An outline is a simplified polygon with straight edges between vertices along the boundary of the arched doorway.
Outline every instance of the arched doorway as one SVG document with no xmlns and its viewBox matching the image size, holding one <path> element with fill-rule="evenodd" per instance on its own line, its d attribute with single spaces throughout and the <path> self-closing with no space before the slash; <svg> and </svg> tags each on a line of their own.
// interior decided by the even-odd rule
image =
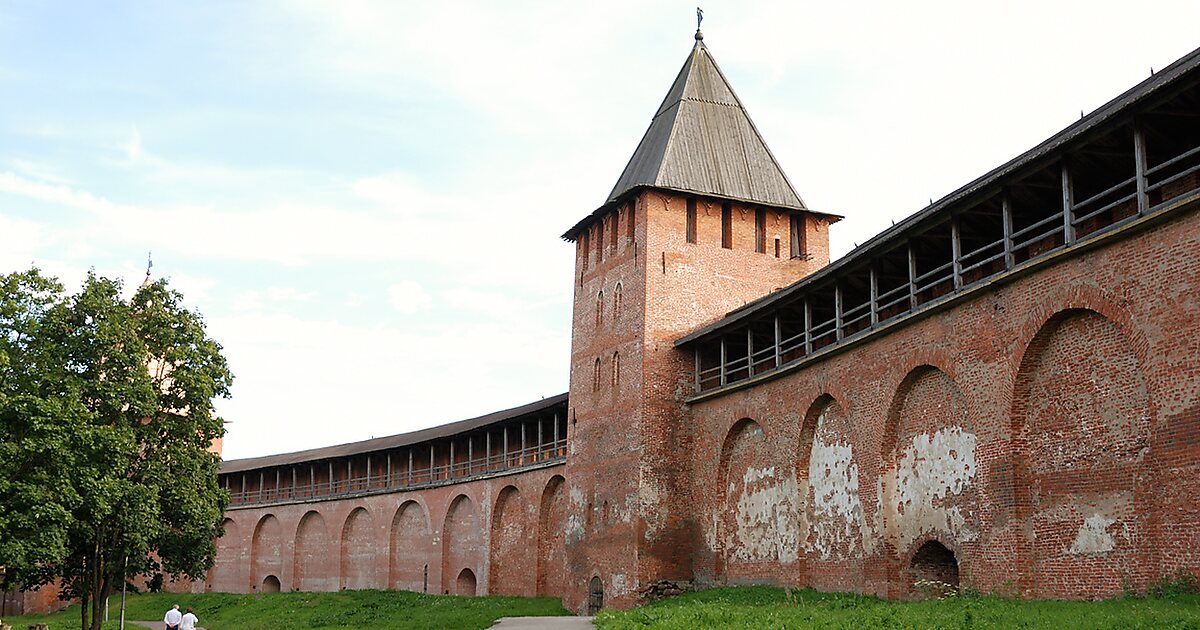
<svg viewBox="0 0 1200 630">
<path fill-rule="evenodd" d="M 279 579 L 274 575 L 269 575 L 264 578 L 262 585 L 261 592 L 273 593 L 277 593 L 281 591 L 281 584 Z"/>
<path fill-rule="evenodd" d="M 909 564 L 909 579 L 916 591 L 931 594 L 943 595 L 945 591 L 958 589 L 960 583 L 958 562 L 953 552 L 939 541 L 931 540 L 924 543 L 914 554 Z"/>
<path fill-rule="evenodd" d="M 469 569 L 465 568 L 459 574 L 456 581 L 456 594 L 464 596 L 472 596 L 476 595 L 477 581 L 474 572 Z"/>
<path fill-rule="evenodd" d="M 587 615 L 596 615 L 603 607 L 604 594 L 603 589 L 603 584 L 601 580 L 597 575 L 590 579 L 589 588 Z"/>
</svg>

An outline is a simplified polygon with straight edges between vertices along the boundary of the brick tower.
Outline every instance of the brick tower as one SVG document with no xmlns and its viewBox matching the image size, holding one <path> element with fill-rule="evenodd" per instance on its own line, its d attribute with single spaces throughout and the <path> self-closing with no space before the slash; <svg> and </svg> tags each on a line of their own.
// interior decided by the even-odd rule
<svg viewBox="0 0 1200 630">
<path fill-rule="evenodd" d="M 692 479 L 687 453 L 692 441 L 685 398 L 693 391 L 693 357 L 674 348 L 673 341 L 745 304 L 793 282 L 828 263 L 828 226 L 841 217 L 809 211 L 784 174 L 697 32 L 693 48 L 606 202 L 563 235 L 577 246 L 569 400 L 571 432 L 567 477 L 572 516 L 566 530 L 568 573 L 574 583 L 563 586 L 568 606 L 583 613 L 599 604 L 628 607 L 657 582 L 691 580 L 693 556 L 702 545 L 690 506 L 694 494 L 709 491 L 716 480 Z"/>
</svg>

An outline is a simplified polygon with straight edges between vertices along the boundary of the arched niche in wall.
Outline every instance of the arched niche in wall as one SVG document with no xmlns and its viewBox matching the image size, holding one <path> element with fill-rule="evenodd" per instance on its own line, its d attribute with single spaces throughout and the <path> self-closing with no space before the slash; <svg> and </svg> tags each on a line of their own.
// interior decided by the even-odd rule
<svg viewBox="0 0 1200 630">
<path fill-rule="evenodd" d="M 909 596 L 913 586 L 903 577 L 909 549 L 921 538 L 933 535 L 955 546 L 980 538 L 979 506 L 980 464 L 977 457 L 978 437 L 970 417 L 967 399 L 958 385 L 946 372 L 934 366 L 922 365 L 911 370 L 898 387 L 886 416 L 880 457 L 883 493 L 881 504 L 885 537 L 895 552 L 888 560 L 892 595 Z"/>
<path fill-rule="evenodd" d="M 455 585 L 454 581 L 464 568 L 471 569 L 474 576 L 482 565 L 487 540 L 483 530 L 476 503 L 467 495 L 460 494 L 451 502 L 445 518 L 442 535 L 442 592 L 455 592 Z"/>
<path fill-rule="evenodd" d="M 308 511 L 300 520 L 295 538 L 295 548 L 293 578 L 294 590 L 310 592 L 329 591 L 337 590 L 339 581 L 334 573 L 335 566 L 330 557 L 330 537 L 324 518 L 318 511 Z"/>
<path fill-rule="evenodd" d="M 375 537 L 376 528 L 374 519 L 366 508 L 356 507 L 347 517 L 342 529 L 340 556 L 340 576 L 341 588 L 352 590 L 382 588 L 379 578 L 380 570 Z"/>
<path fill-rule="evenodd" d="M 492 515 L 491 529 L 489 594 L 533 596 L 536 589 L 536 576 L 529 573 L 526 562 L 529 551 L 535 542 L 530 535 L 536 532 L 527 521 L 527 511 L 524 499 L 518 489 L 512 485 L 507 485 L 498 493 Z"/>
<path fill-rule="evenodd" d="M 1032 339 L 1023 356 L 1014 384 L 1012 421 L 1015 506 L 1025 532 L 1023 562 L 1028 568 L 1023 586 L 1028 594 L 1040 597 L 1078 596 L 1082 591 L 1076 576 L 1089 576 L 1083 592 L 1098 596 L 1120 593 L 1124 583 L 1143 584 L 1154 568 L 1142 558 L 1139 542 L 1144 537 L 1144 509 L 1140 497 L 1152 423 L 1152 411 L 1147 382 L 1127 336 L 1111 319 L 1089 309 L 1068 309 L 1049 318 Z"/>
<path fill-rule="evenodd" d="M 250 585 L 252 593 L 261 588 L 262 580 L 269 575 L 279 576 L 282 572 L 283 562 L 283 536 L 281 522 L 272 514 L 265 514 L 259 520 L 255 527 L 251 545 L 251 568 Z"/>
<path fill-rule="evenodd" d="M 390 529 L 389 544 L 389 587 L 393 589 L 409 590 L 416 592 L 429 592 L 428 569 L 431 559 L 435 558 L 432 541 L 432 534 L 427 513 L 419 502 L 412 500 L 407 500 L 398 507 L 393 517 Z"/>
<path fill-rule="evenodd" d="M 566 531 L 569 509 L 565 478 L 560 475 L 554 475 L 548 481 L 542 492 L 538 512 L 537 569 L 536 592 L 537 596 L 564 595 L 562 591 L 568 577 L 566 567 Z"/>
</svg>

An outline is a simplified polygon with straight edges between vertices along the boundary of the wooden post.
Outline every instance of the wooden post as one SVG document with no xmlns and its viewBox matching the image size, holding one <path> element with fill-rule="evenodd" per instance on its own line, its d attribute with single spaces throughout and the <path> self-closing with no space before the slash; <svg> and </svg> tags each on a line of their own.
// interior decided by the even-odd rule
<svg viewBox="0 0 1200 630">
<path fill-rule="evenodd" d="M 540 459 L 544 450 L 543 431 L 543 420 L 541 416 L 537 417 L 537 434 L 538 454 L 538 458 Z"/>
<path fill-rule="evenodd" d="M 558 443 L 560 439 L 559 424 L 559 417 L 556 411 L 553 418 L 554 422 L 553 432 L 555 447 L 555 455 L 557 456 Z"/>
<path fill-rule="evenodd" d="M 315 465 L 310 463 L 310 482 L 308 490 L 308 496 L 314 496 L 316 492 L 315 477 Z"/>
<path fill-rule="evenodd" d="M 835 283 L 834 287 L 835 307 L 835 339 L 840 341 L 843 337 L 843 297 L 840 285 Z"/>
<path fill-rule="evenodd" d="M 347 478 L 346 491 L 352 489 L 352 481 L 353 477 L 352 472 L 352 457 L 347 457 Z"/>
<path fill-rule="evenodd" d="M 720 385 L 724 387 L 727 383 L 727 366 L 726 362 L 727 358 L 727 351 L 724 337 L 723 336 L 719 338 L 720 346 Z"/>
<path fill-rule="evenodd" d="M 781 363 L 781 346 L 782 342 L 781 331 L 781 325 L 779 316 L 776 314 L 773 319 L 774 351 L 774 363 L 776 368 L 780 367 Z"/>
<path fill-rule="evenodd" d="M 257 492 L 258 500 L 261 501 L 264 495 L 264 489 L 265 481 L 264 472 L 260 470 L 259 481 Z"/>
<path fill-rule="evenodd" d="M 518 459 L 518 464 L 524 464 L 525 460 L 527 447 L 526 432 L 526 424 L 523 420 L 520 424 L 521 434 L 521 453 Z"/>
<path fill-rule="evenodd" d="M 413 484 L 413 468 L 414 462 L 413 449 L 410 447 L 408 450 L 408 457 L 407 480 L 407 485 L 410 486 Z"/>
<path fill-rule="evenodd" d="M 328 470 L 329 474 L 328 483 L 328 493 L 332 495 L 334 491 L 333 480 L 333 461 L 331 458 L 328 462 Z"/>
<path fill-rule="evenodd" d="M 385 487 L 391 487 L 393 483 L 392 460 L 392 452 L 388 450 L 386 457 L 387 457 L 386 464 L 386 478 Z"/>
<path fill-rule="evenodd" d="M 435 448 L 434 443 L 431 442 L 430 447 L 430 458 L 429 477 L 429 481 L 432 482 L 434 478 L 434 469 L 435 463 L 434 450 Z"/>
<path fill-rule="evenodd" d="M 371 484 L 371 458 L 369 453 L 366 457 L 366 489 L 370 490 Z"/>
<path fill-rule="evenodd" d="M 961 289 L 963 283 L 962 279 L 961 250 L 961 238 L 959 216 L 951 216 L 951 242 L 952 264 L 953 288 L 956 290 Z"/>
<path fill-rule="evenodd" d="M 1147 172 L 1148 165 L 1146 139 L 1141 124 L 1134 124 L 1134 151 L 1138 214 L 1144 214 L 1149 208 Z"/>
<path fill-rule="evenodd" d="M 1062 204 L 1064 235 L 1064 245 L 1071 245 L 1075 240 L 1074 218 L 1073 207 L 1073 195 L 1072 184 L 1068 168 L 1064 160 L 1061 169 L 1062 195 Z"/>
<path fill-rule="evenodd" d="M 508 452 L 508 426 L 503 426 L 502 455 L 502 469 L 506 469 L 509 467 Z"/>
<path fill-rule="evenodd" d="M 812 354 L 812 316 L 811 305 L 806 296 L 803 307 L 804 323 L 804 355 Z"/>
<path fill-rule="evenodd" d="M 491 468 L 491 432 L 487 431 L 485 434 L 485 472 L 490 472 Z"/>
<path fill-rule="evenodd" d="M 909 280 L 908 280 L 910 311 L 915 310 L 917 305 L 916 290 L 916 280 L 917 276 L 915 254 L 911 242 L 907 243 L 908 271 Z"/>
<path fill-rule="evenodd" d="M 747 353 L 747 362 L 748 376 L 753 376 L 754 372 L 754 359 L 753 336 L 752 328 L 750 324 L 748 324 L 746 333 Z"/>
<path fill-rule="evenodd" d="M 454 440 L 452 437 L 449 441 L 449 459 L 447 471 L 447 477 L 448 479 L 454 476 L 455 458 L 455 447 Z"/>
<path fill-rule="evenodd" d="M 1012 269 L 1015 265 L 1015 261 L 1013 249 L 1013 224 L 1011 202 L 1007 193 L 1003 193 L 1001 203 L 1003 231 L 1003 242 L 1005 269 Z"/>
<path fill-rule="evenodd" d="M 878 302 L 878 278 L 874 263 L 869 270 L 869 299 L 870 321 L 871 326 L 877 325 L 879 321 Z"/>
<path fill-rule="evenodd" d="M 276 467 L 276 477 L 274 491 L 274 495 L 277 499 L 280 495 L 279 491 L 281 483 L 281 469 Z"/>
</svg>

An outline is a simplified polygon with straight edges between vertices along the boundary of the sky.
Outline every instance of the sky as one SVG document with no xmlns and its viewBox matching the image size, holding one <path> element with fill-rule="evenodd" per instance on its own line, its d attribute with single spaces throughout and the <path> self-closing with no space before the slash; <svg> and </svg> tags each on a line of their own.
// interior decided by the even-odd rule
<svg viewBox="0 0 1200 630">
<path fill-rule="evenodd" d="M 137 287 L 152 255 L 154 277 L 165 277 L 204 318 L 236 374 L 231 399 L 217 403 L 226 424 L 225 458 L 253 457 L 396 434 L 513 407 L 568 390 L 573 250 L 559 235 L 603 203 L 694 43 L 694 4 L 614 0 L 603 2 L 44 2 L 0 0 L 0 274 L 38 266 L 76 290 L 89 269 Z M 846 217 L 830 231 L 834 257 L 1035 145 L 1200 45 L 1200 2 L 889 2 L 869 0 L 850 3 L 706 1 L 703 28 L 707 45 L 798 192 L 811 209 Z"/>
</svg>

